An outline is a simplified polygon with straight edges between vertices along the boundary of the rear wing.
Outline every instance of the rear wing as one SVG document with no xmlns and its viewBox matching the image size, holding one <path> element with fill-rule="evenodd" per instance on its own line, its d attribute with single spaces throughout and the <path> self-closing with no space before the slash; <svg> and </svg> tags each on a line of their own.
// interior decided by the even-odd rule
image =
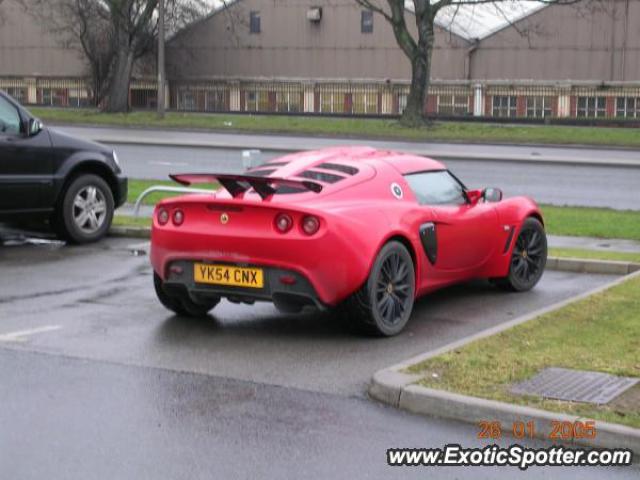
<svg viewBox="0 0 640 480">
<path fill-rule="evenodd" d="M 230 193 L 233 198 L 239 197 L 252 188 L 259 194 L 262 199 L 266 199 L 276 193 L 278 186 L 285 186 L 309 191 L 317 193 L 321 192 L 323 188 L 321 184 L 313 181 L 288 179 L 284 178 L 233 174 L 196 174 L 173 174 L 168 176 L 173 180 L 183 185 L 188 186 L 196 184 L 215 183 L 219 183 Z"/>
</svg>

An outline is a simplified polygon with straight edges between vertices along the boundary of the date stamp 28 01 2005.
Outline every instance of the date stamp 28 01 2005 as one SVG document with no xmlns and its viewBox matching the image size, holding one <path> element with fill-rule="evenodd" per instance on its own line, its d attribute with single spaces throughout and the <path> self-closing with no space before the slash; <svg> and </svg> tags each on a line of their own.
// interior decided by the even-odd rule
<svg viewBox="0 0 640 480">
<path fill-rule="evenodd" d="M 479 421 L 478 426 L 479 430 L 477 434 L 477 439 L 500 439 L 506 433 L 518 439 L 540 437 L 540 430 L 534 421 L 522 422 L 524 421 L 515 421 L 508 425 L 504 425 L 498 421 Z M 596 439 L 597 431 L 595 421 L 590 420 L 586 421 L 552 421 L 542 430 L 544 436 L 551 440 L 564 441 L 570 441 L 576 439 Z"/>
</svg>

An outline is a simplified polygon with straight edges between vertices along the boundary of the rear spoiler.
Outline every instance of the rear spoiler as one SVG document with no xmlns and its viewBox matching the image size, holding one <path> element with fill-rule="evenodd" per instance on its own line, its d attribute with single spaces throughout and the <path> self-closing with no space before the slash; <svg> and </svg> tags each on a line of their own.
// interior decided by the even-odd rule
<svg viewBox="0 0 640 480">
<path fill-rule="evenodd" d="M 220 183 L 231 195 L 234 198 L 241 196 L 248 190 L 252 188 L 264 199 L 269 197 L 276 193 L 276 186 L 286 186 L 295 188 L 299 188 L 317 193 L 321 192 L 323 188 L 321 184 L 313 181 L 305 180 L 297 180 L 274 177 L 267 177 L 247 175 L 227 174 L 199 174 L 173 174 L 168 176 L 173 180 L 183 185 L 188 186 L 195 184 L 214 183 Z"/>
</svg>

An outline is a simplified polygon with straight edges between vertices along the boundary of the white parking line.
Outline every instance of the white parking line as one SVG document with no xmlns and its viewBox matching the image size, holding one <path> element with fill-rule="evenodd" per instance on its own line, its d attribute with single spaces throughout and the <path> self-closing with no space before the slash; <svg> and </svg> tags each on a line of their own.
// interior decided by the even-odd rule
<svg viewBox="0 0 640 480">
<path fill-rule="evenodd" d="M 36 334 L 48 332 L 58 330 L 62 328 L 61 326 L 57 325 L 53 325 L 47 326 L 38 327 L 31 329 L 3 334 L 0 334 L 0 342 L 22 342 L 27 340 L 25 337 Z"/>
</svg>

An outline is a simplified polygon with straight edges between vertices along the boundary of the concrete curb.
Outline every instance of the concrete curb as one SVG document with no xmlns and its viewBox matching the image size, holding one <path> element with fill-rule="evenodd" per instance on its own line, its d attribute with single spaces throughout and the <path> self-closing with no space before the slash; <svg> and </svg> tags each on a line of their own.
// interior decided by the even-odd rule
<svg viewBox="0 0 640 480">
<path fill-rule="evenodd" d="M 122 237 L 135 238 L 150 239 L 151 233 L 151 227 L 134 227 L 112 226 L 109 231 L 108 235 L 112 237 Z"/>
<path fill-rule="evenodd" d="M 505 162 L 521 162 L 543 164 L 604 166 L 640 168 L 640 161 L 619 159 L 613 160 L 605 160 L 559 157 L 538 157 L 530 155 L 519 155 L 489 154 L 474 153 L 472 149 L 463 155 L 458 152 L 433 152 L 427 147 L 422 147 L 417 146 L 406 150 L 413 154 L 430 157 L 440 160 L 469 160 Z M 205 148 L 235 150 L 255 149 L 267 152 L 273 152 L 292 153 L 307 149 L 314 149 L 312 145 L 307 147 L 280 145 L 276 147 L 258 143 L 237 144 L 218 141 L 201 141 L 191 140 L 187 141 L 172 139 L 163 140 L 159 139 L 146 139 L 142 137 L 135 139 L 106 135 L 93 137 L 93 141 L 110 144 L 148 146 L 182 147 L 191 148 Z M 370 139 L 363 139 L 353 138 L 353 144 L 366 144 Z M 341 141 L 346 140 L 340 137 Z"/>
<path fill-rule="evenodd" d="M 632 277 L 640 277 L 640 267 L 635 272 L 579 295 L 462 339 L 437 349 L 411 358 L 375 373 L 369 388 L 370 397 L 390 405 L 416 413 L 445 418 L 476 424 L 481 421 L 498 421 L 507 426 L 516 421 L 534 421 L 537 426 L 548 425 L 550 421 L 585 421 L 582 417 L 560 414 L 538 409 L 432 389 L 414 384 L 423 377 L 419 375 L 407 373 L 407 368 L 418 363 L 458 348 L 477 340 L 491 336 L 555 310 L 620 284 Z M 640 456 L 640 429 L 605 422 L 597 421 L 597 437 L 593 439 L 577 439 L 572 443 L 599 448 L 628 448 Z M 548 431 L 537 427 L 536 437 L 547 440 Z"/>
<path fill-rule="evenodd" d="M 579 273 L 603 274 L 622 275 L 627 275 L 640 270 L 640 264 L 631 262 L 606 260 L 585 259 L 562 257 L 548 257 L 547 264 L 547 268 L 551 270 L 563 271 Z"/>
</svg>

